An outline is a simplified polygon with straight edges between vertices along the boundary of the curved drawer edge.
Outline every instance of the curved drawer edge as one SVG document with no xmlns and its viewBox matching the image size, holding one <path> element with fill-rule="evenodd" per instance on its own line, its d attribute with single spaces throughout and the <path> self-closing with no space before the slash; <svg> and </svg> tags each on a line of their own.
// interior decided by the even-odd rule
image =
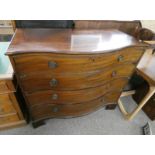
<svg viewBox="0 0 155 155">
<path fill-rule="evenodd" d="M 42 104 L 30 109 L 30 111 L 32 118 L 33 121 L 37 121 L 49 118 L 60 118 L 76 117 L 85 115 L 97 110 L 104 106 L 111 104 L 117 104 L 117 100 L 116 99 L 112 101 L 108 102 L 102 101 L 102 97 L 95 99 L 95 100 L 83 103 L 71 105 L 57 105 L 53 104 L 43 105 Z M 57 111 L 54 110 L 55 107 L 59 110 Z"/>
<path fill-rule="evenodd" d="M 51 105 L 66 106 L 64 105 L 69 106 L 70 105 L 71 106 L 75 105 L 88 103 L 91 102 L 102 99 L 103 100 L 107 102 L 109 102 L 107 98 L 107 96 L 111 94 L 111 93 L 115 93 L 116 96 L 118 93 L 118 97 L 117 97 L 118 99 L 121 94 L 121 90 L 111 90 L 104 93 L 104 94 L 96 98 L 94 98 L 91 100 L 81 102 L 71 103 L 47 103 L 49 104 L 45 103 L 43 103 L 31 105 L 30 104 L 29 108 L 32 109 L 38 106 Z M 113 101 L 113 98 L 112 99 Z"/>
<path fill-rule="evenodd" d="M 108 105 L 115 104 L 113 103 L 105 103 L 105 104 L 100 106 L 97 108 L 93 110 L 88 112 L 89 113 L 80 114 L 82 115 L 70 116 L 57 116 L 53 117 L 55 116 L 49 116 L 51 115 L 44 117 L 43 117 L 39 119 L 34 119 L 34 121 L 32 116 L 32 119 L 33 123 L 40 121 L 46 120 L 49 119 L 53 119 L 51 118 L 55 119 L 53 118 L 62 119 L 67 119 L 81 117 L 86 116 L 94 112 L 96 112 L 102 108 L 103 108 Z"/>
</svg>

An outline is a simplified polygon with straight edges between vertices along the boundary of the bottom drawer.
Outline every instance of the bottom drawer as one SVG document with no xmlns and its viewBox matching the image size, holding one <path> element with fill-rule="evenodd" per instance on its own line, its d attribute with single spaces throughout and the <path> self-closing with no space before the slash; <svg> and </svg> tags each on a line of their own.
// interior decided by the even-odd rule
<svg viewBox="0 0 155 155">
<path fill-rule="evenodd" d="M 4 125 L 15 122 L 19 121 L 19 118 L 17 114 L 13 114 L 15 115 L 10 115 L 3 117 L 0 116 L 0 125 Z"/>
<path fill-rule="evenodd" d="M 64 105 L 56 104 L 40 104 L 35 106 L 30 110 L 32 115 L 33 121 L 38 121 L 40 120 L 49 118 L 54 117 L 74 117 L 87 114 L 98 109 L 98 108 L 108 104 L 115 103 L 117 103 L 117 101 L 120 96 L 121 92 L 111 92 L 107 94 L 106 95 L 99 98 L 98 99 L 83 103 L 75 104 L 62 104 Z"/>
</svg>

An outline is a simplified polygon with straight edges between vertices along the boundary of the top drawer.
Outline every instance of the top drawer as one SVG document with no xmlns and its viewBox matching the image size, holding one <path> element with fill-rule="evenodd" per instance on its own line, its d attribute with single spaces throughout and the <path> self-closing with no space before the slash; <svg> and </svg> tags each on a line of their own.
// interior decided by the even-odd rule
<svg viewBox="0 0 155 155">
<path fill-rule="evenodd" d="M 16 71 L 21 74 L 26 74 L 34 72 L 45 71 L 51 71 L 52 73 L 73 72 L 77 73 L 78 72 L 83 72 L 103 69 L 103 68 L 113 64 L 120 64 L 126 62 L 137 62 L 142 55 L 143 54 L 143 50 L 139 48 L 127 48 L 119 51 L 108 53 L 103 54 L 87 55 L 77 55 L 65 54 L 45 53 L 36 53 L 15 55 L 14 58 L 15 63 L 16 67 Z"/>
</svg>

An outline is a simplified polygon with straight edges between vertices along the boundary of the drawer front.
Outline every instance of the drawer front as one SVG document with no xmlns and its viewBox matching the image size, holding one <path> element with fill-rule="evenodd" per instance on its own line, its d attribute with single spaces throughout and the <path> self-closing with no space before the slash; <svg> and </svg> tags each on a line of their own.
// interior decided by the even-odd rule
<svg viewBox="0 0 155 155">
<path fill-rule="evenodd" d="M 97 71 L 92 73 L 70 74 L 58 74 L 56 75 L 45 72 L 41 74 L 36 74 L 30 75 L 24 78 L 21 78 L 21 84 L 24 91 L 31 92 L 41 90 L 45 90 L 49 89 L 56 90 L 69 90 L 82 89 L 96 87 L 104 84 L 111 80 L 116 79 L 123 77 L 129 77 L 132 73 L 135 67 L 133 64 L 124 64 L 123 66 L 119 66 L 121 65 L 111 68 L 107 68 L 107 69 L 100 72 Z"/>
<path fill-rule="evenodd" d="M 26 74 L 43 71 L 48 71 L 53 73 L 74 72 L 74 73 L 91 71 L 94 70 L 99 70 L 113 64 L 116 65 L 121 64 L 125 62 L 137 62 L 143 53 L 143 50 L 139 48 L 140 49 L 133 47 L 135 48 L 129 48 L 118 51 L 112 52 L 110 53 L 90 55 L 78 55 L 58 54 L 54 54 L 50 53 L 50 54 L 41 53 L 35 54 L 22 54 L 14 56 L 14 59 L 16 67 L 16 71 L 20 74 Z"/>
<path fill-rule="evenodd" d="M 113 104 L 118 102 L 117 101 L 119 97 L 121 92 L 109 92 L 111 93 L 95 100 L 88 102 L 76 104 L 66 104 L 62 105 L 54 104 L 46 104 L 48 105 L 41 104 L 34 107 L 30 110 L 33 117 L 33 120 L 36 121 L 42 119 L 44 119 L 52 117 L 74 117 L 84 115 L 89 113 L 98 109 L 102 106 L 113 103 Z"/>
<path fill-rule="evenodd" d="M 88 89 L 81 90 L 67 91 L 56 91 L 52 90 L 36 92 L 31 94 L 27 94 L 27 98 L 31 107 L 32 106 L 39 104 L 47 104 L 51 103 L 56 104 L 72 104 L 84 102 L 87 102 L 98 98 L 101 97 L 108 92 L 109 92 L 112 90 L 119 90 L 121 91 L 123 87 L 124 87 L 128 80 L 127 78 L 122 78 L 120 79 L 114 80 L 107 84 L 101 86 Z"/>
<path fill-rule="evenodd" d="M 17 114 L 12 114 L 14 115 L 11 115 L 3 117 L 0 116 L 0 127 L 1 129 L 1 125 L 5 125 L 11 123 L 19 121 L 19 118 Z"/>
<path fill-rule="evenodd" d="M 7 114 L 16 113 L 16 111 L 13 106 L 13 104 L 9 95 L 10 94 L 1 94 L 0 97 L 0 116 L 3 115 Z"/>
<path fill-rule="evenodd" d="M 12 92 L 15 92 L 15 88 L 11 80 L 0 80 L 0 94 Z"/>
</svg>

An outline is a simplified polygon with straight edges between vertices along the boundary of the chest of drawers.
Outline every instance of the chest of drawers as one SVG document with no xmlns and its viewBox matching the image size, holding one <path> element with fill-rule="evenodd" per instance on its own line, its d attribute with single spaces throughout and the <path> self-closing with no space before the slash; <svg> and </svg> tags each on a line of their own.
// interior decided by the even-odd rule
<svg viewBox="0 0 155 155">
<path fill-rule="evenodd" d="M 20 86 L 29 109 L 33 124 L 35 126 L 47 118 L 59 117 L 63 118 L 74 117 L 84 115 L 96 110 L 106 105 L 117 104 L 117 101 L 124 87 L 127 83 L 135 69 L 138 62 L 145 50 L 146 45 L 137 41 L 132 37 L 122 32 L 115 30 L 87 30 L 57 29 L 17 29 L 11 44 L 7 52 L 14 67 L 15 73 L 18 83 Z"/>
<path fill-rule="evenodd" d="M 23 115 L 20 109 L 17 98 L 16 97 L 16 92 L 17 84 L 14 79 L 12 66 L 11 65 L 8 58 L 4 55 L 9 44 L 8 42 L 1 42 L 0 45 L 0 130 L 4 129 L 9 128 L 26 124 L 26 123 L 24 120 Z"/>
</svg>

